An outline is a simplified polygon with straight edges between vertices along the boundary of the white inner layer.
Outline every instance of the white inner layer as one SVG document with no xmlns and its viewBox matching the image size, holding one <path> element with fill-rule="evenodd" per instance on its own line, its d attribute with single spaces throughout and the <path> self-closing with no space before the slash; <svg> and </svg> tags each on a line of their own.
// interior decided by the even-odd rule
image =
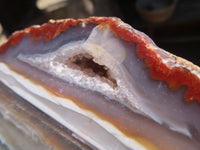
<svg viewBox="0 0 200 150">
<path fill-rule="evenodd" d="M 50 53 L 45 54 L 27 55 L 20 54 L 17 58 L 21 61 L 25 62 L 41 70 L 45 71 L 54 75 L 62 79 L 88 89 L 100 92 L 107 96 L 115 99 L 119 99 L 123 102 L 128 102 L 128 99 L 131 99 L 133 101 L 129 101 L 130 105 L 134 108 L 139 109 L 139 105 L 136 99 L 137 95 L 135 91 L 137 91 L 132 84 L 131 77 L 127 78 L 130 75 L 122 65 L 121 65 L 124 60 L 126 56 L 125 47 L 117 40 L 112 32 L 108 28 L 108 27 L 103 30 L 95 27 L 89 37 L 86 41 L 82 41 L 72 42 L 62 46 L 57 50 Z M 74 56 L 78 54 L 83 54 L 87 53 L 94 57 L 93 61 L 108 68 L 112 77 L 112 78 L 116 80 L 118 87 L 114 88 L 107 83 L 102 81 L 98 76 L 91 77 L 86 74 L 80 70 L 78 70 L 68 67 L 65 63 L 65 61 Z M 140 105 L 142 102 L 140 100 Z"/>
<path fill-rule="evenodd" d="M 80 108 L 74 103 L 70 99 L 66 99 L 58 97 L 45 90 L 42 86 L 36 85 L 32 82 L 26 78 L 9 69 L 4 63 L 0 63 L 0 78 L 2 82 L 14 91 L 19 95 L 53 118 L 74 132 L 88 142 L 93 145 L 100 149 L 109 149 L 114 148 L 111 146 L 115 146 L 115 149 L 121 149 L 122 147 L 119 142 L 120 141 L 128 147 L 132 149 L 145 150 L 146 148 L 139 143 L 133 139 L 128 137 L 125 135 L 110 123 L 106 121 L 101 119 L 97 116 L 91 112 Z M 56 108 L 59 106 L 57 105 L 63 106 L 67 109 L 62 111 Z M 82 126 L 82 121 L 86 121 L 89 123 L 85 126 Z M 97 127 L 93 130 L 90 128 L 98 125 L 96 125 L 97 122 L 101 127 Z M 52 105 L 48 100 L 52 101 L 52 102 L 57 104 Z M 69 117 L 66 118 L 67 113 Z M 83 119 L 88 117 L 90 119 Z M 109 138 L 104 140 L 105 137 Z M 119 141 L 115 140 L 118 139 Z"/>
</svg>

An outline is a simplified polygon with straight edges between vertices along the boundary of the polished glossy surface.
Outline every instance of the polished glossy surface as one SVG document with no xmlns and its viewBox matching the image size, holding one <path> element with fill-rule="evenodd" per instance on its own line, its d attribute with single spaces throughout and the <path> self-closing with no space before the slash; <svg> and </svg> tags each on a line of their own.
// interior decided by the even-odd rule
<svg viewBox="0 0 200 150">
<path fill-rule="evenodd" d="M 155 150 L 159 149 L 166 150 L 170 149 L 185 150 L 189 149 L 198 150 L 200 147 L 199 143 L 200 123 L 200 106 L 199 67 L 179 57 L 173 55 L 157 47 L 148 36 L 126 24 L 117 18 L 95 17 L 76 20 L 71 19 L 54 21 L 53 19 L 48 23 L 41 26 L 33 26 L 13 34 L 4 45 L 0 46 L 0 81 L 13 91 L 27 103 L 28 102 L 67 129 L 77 138 L 87 145 L 93 148 L 104 149 L 120 149 Z M 7 90 L 1 93 L 6 96 Z M 59 129 L 59 133 L 66 132 Z M 56 135 L 55 140 L 60 139 Z M 39 130 L 45 133 L 44 129 Z M 39 138 L 44 137 L 39 134 Z M 47 138 L 45 141 L 49 144 Z"/>
</svg>

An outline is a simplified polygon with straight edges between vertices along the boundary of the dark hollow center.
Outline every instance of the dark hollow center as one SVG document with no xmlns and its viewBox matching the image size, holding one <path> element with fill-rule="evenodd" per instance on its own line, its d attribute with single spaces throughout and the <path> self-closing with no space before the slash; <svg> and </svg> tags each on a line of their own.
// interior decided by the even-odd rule
<svg viewBox="0 0 200 150">
<path fill-rule="evenodd" d="M 103 78 L 104 79 L 106 79 L 103 81 L 111 82 L 113 87 L 116 87 L 117 85 L 116 80 L 111 78 L 111 76 L 109 74 L 109 68 L 104 65 L 101 65 L 95 62 L 94 62 L 93 58 L 94 59 L 91 55 L 87 54 L 78 54 L 70 58 L 66 61 L 66 65 L 67 63 L 68 67 L 70 63 L 72 68 L 73 67 L 82 71 L 88 75 L 89 76 L 91 76 L 91 71 L 93 73 L 93 77 L 95 75 L 97 75 Z M 90 73 L 88 73 L 89 71 Z"/>
</svg>

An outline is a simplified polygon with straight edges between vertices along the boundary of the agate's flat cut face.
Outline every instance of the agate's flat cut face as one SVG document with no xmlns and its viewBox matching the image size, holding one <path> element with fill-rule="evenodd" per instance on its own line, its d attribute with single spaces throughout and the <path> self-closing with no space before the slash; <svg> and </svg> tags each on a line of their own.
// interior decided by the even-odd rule
<svg viewBox="0 0 200 150">
<path fill-rule="evenodd" d="M 14 33 L 5 44 L 0 47 L 0 78 L 1 82 L 20 97 L 68 129 L 85 143 L 93 148 L 102 149 L 109 149 L 166 150 L 173 149 L 187 150 L 189 149 L 196 150 L 200 149 L 200 68 L 188 61 L 167 52 L 156 46 L 148 36 L 141 32 L 124 23 L 119 18 L 105 17 L 92 17 L 87 19 L 80 19 L 76 20 L 70 19 L 56 21 L 51 19 L 48 23 L 38 26 L 33 26 Z"/>
</svg>

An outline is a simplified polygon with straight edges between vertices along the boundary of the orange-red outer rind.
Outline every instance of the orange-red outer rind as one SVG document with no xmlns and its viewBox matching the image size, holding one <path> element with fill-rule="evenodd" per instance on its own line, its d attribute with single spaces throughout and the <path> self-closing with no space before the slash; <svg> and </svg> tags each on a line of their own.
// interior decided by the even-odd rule
<svg viewBox="0 0 200 150">
<path fill-rule="evenodd" d="M 181 86 L 185 86 L 188 88 L 185 97 L 186 101 L 190 101 L 196 99 L 200 103 L 200 68 L 189 62 L 185 60 L 175 56 L 160 49 L 145 35 L 142 33 L 134 29 L 130 26 L 122 22 L 120 19 L 111 17 L 91 17 L 87 19 L 80 19 L 76 20 L 70 19 L 62 20 L 54 21 L 56 20 L 51 20 L 47 23 L 40 26 L 32 26 L 24 30 L 15 32 L 8 40 L 7 42 L 0 47 L 0 52 L 5 52 L 10 44 L 16 46 L 19 41 L 26 35 L 30 35 L 33 39 L 37 40 L 41 38 L 45 41 L 49 41 L 57 36 L 62 32 L 66 31 L 69 26 L 74 26 L 83 22 L 87 24 L 89 22 L 99 25 L 98 27 L 101 28 L 108 25 L 117 38 L 118 36 L 129 43 L 137 43 L 137 53 L 141 59 L 145 59 L 146 64 L 150 69 L 152 78 L 164 81 L 171 87 L 175 89 Z M 166 64 L 159 52 L 162 51 L 169 56 L 168 61 L 172 62 L 170 63 L 175 65 Z M 170 56 L 174 56 L 175 60 L 171 60 Z M 155 49 L 159 49 L 158 51 Z"/>
</svg>

